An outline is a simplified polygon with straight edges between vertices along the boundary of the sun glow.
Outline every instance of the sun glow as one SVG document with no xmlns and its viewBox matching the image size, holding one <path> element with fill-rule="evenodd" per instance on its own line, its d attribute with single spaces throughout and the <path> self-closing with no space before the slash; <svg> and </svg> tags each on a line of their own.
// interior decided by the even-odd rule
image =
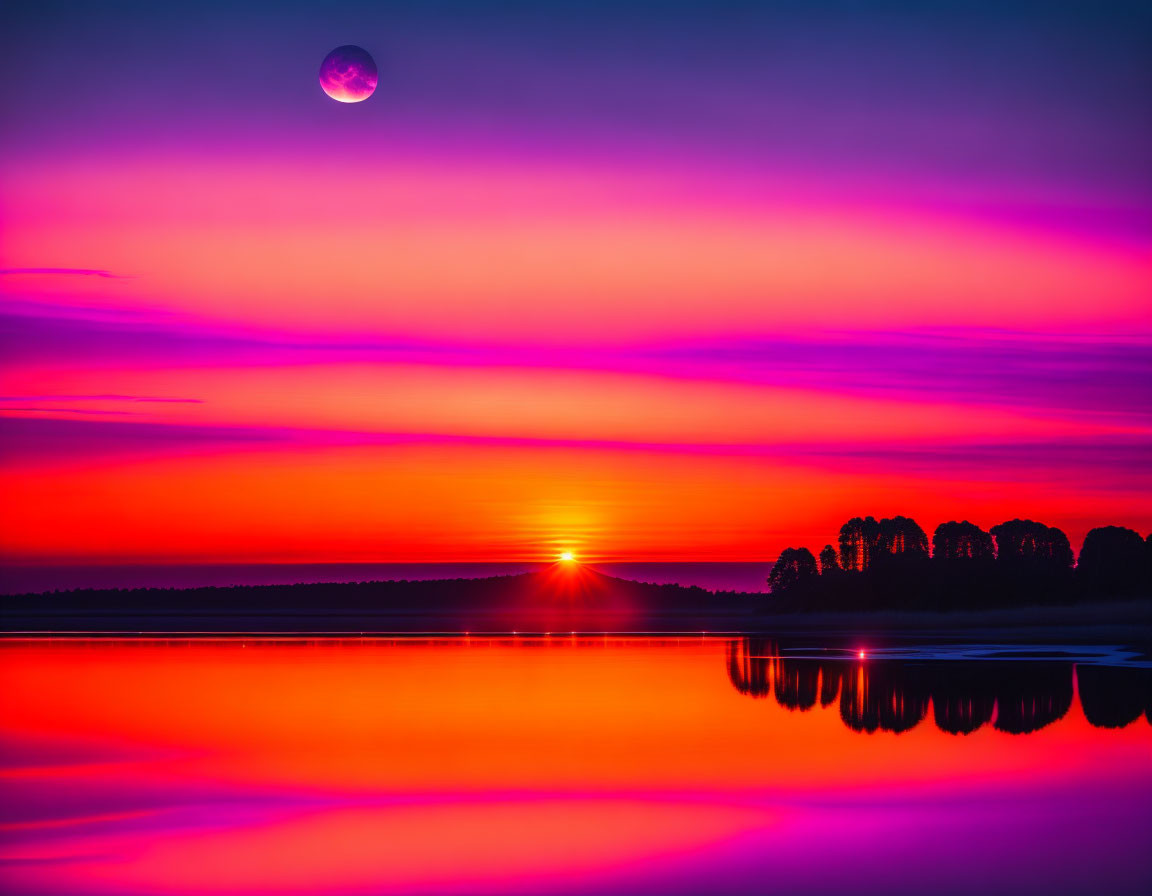
<svg viewBox="0 0 1152 896">
<path fill-rule="evenodd" d="M 559 559 L 561 562 L 570 563 L 574 562 L 574 554 L 570 551 L 564 551 L 559 555 Z"/>
</svg>

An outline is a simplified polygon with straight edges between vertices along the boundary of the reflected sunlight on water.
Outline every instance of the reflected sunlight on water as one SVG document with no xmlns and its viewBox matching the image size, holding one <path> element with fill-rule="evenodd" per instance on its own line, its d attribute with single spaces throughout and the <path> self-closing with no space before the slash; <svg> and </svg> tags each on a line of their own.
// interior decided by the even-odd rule
<svg viewBox="0 0 1152 896">
<path fill-rule="evenodd" d="M 853 650 L 796 653 L 764 639 L 640 639 L 559 637 L 550 639 L 99 641 L 23 641 L 0 645 L 0 883 L 5 892 L 66 894 L 356 892 L 762 892 L 767 879 L 782 892 L 964 892 L 975 889 L 1034 892 L 1142 892 L 1152 883 L 1152 728 L 1147 719 L 1150 670 L 1114 652 L 1088 653 L 1087 663 L 984 651 L 984 660 L 874 654 L 862 662 Z"/>
</svg>

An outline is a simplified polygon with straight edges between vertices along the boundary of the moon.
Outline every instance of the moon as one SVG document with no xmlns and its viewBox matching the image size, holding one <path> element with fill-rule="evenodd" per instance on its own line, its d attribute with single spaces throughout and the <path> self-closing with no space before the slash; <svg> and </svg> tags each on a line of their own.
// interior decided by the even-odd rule
<svg viewBox="0 0 1152 896">
<path fill-rule="evenodd" d="M 323 90 L 330 98 L 343 103 L 355 103 L 363 101 L 373 94 L 378 82 L 378 72 L 376 64 L 371 55 L 363 49 L 354 45 L 344 45 L 333 50 L 324 58 L 319 71 L 319 81 Z"/>
</svg>

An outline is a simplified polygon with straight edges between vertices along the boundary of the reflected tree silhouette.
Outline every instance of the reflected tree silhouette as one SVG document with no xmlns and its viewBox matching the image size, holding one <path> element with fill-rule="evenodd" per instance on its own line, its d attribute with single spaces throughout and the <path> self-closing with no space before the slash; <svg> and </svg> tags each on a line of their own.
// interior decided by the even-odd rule
<svg viewBox="0 0 1152 896">
<path fill-rule="evenodd" d="M 769 673 L 771 657 L 775 655 L 775 647 L 768 640 L 757 638 L 744 638 L 739 640 L 729 641 L 726 645 L 726 661 L 730 683 L 741 693 L 756 698 L 771 696 L 771 679 Z"/>
<path fill-rule="evenodd" d="M 940 730 L 957 735 L 970 734 L 992 721 L 996 708 L 996 695 L 994 674 L 981 663 L 945 663 L 931 670 L 933 713 L 935 723 Z"/>
<path fill-rule="evenodd" d="M 774 690 L 777 703 L 785 708 L 805 711 L 812 708 L 816 705 L 820 689 L 821 666 L 813 662 L 789 662 L 777 660 L 776 665 Z"/>
<path fill-rule="evenodd" d="M 1146 715 L 1152 724 L 1152 670 L 1098 665 L 1079 664 L 1076 668 L 1077 686 L 1082 707 L 1089 722 L 1097 727 L 1122 728 L 1135 721 L 1142 715 Z"/>
<path fill-rule="evenodd" d="M 841 692 L 844 678 L 847 668 L 835 665 L 827 664 L 821 668 L 821 680 L 820 701 L 821 707 L 829 707 L 836 701 Z"/>
<path fill-rule="evenodd" d="M 783 660 L 779 657 L 777 645 L 769 639 L 749 637 L 729 642 L 726 646 L 726 662 L 730 681 L 737 690 L 746 695 L 758 698 L 774 695 L 777 703 L 787 709 L 804 711 L 816 706 L 818 698 L 822 706 L 830 704 L 839 693 L 840 679 L 838 674 L 831 674 L 825 664 L 812 661 Z"/>
<path fill-rule="evenodd" d="M 869 732 L 881 730 L 899 733 L 912 729 L 923 720 L 927 712 L 929 693 L 922 679 L 902 668 L 903 664 L 886 662 L 882 663 L 869 662 L 859 664 L 844 675 L 840 701 L 840 715 L 846 725 L 856 731 Z"/>
<path fill-rule="evenodd" d="M 1021 661 L 1014 663 L 1000 664 L 1004 667 L 997 681 L 997 701 L 995 729 L 1014 734 L 1024 734 L 1037 731 L 1062 718 L 1071 707 L 1073 695 L 1072 669 L 1069 663 Z"/>
<path fill-rule="evenodd" d="M 730 682 L 740 693 L 759 698 L 774 696 L 776 704 L 792 712 L 837 704 L 844 725 L 857 732 L 906 732 L 923 722 L 931 705 L 933 722 L 941 732 L 966 736 L 986 726 L 1011 734 L 1029 734 L 1061 720 L 1073 705 L 1073 662 L 1058 660 L 1010 660 L 940 661 L 858 660 L 845 653 L 836 659 L 792 658 L 771 638 L 747 637 L 727 642 L 725 658 Z M 1123 727 L 1145 714 L 1152 724 L 1152 669 L 1079 664 L 1075 668 L 1082 706 L 1090 723 L 1099 727 Z"/>
</svg>

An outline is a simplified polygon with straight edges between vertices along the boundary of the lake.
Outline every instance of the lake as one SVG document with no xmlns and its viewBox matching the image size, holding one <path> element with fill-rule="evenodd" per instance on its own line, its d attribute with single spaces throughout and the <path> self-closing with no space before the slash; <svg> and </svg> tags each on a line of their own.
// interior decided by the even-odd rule
<svg viewBox="0 0 1152 896">
<path fill-rule="evenodd" d="M 514 893 L 1152 893 L 1152 665 L 1145 654 L 1117 646 L 1036 648 L 973 644 L 782 643 L 766 638 L 555 637 L 304 640 L 8 640 L 0 643 L 0 891 L 19 894 Z"/>
</svg>

